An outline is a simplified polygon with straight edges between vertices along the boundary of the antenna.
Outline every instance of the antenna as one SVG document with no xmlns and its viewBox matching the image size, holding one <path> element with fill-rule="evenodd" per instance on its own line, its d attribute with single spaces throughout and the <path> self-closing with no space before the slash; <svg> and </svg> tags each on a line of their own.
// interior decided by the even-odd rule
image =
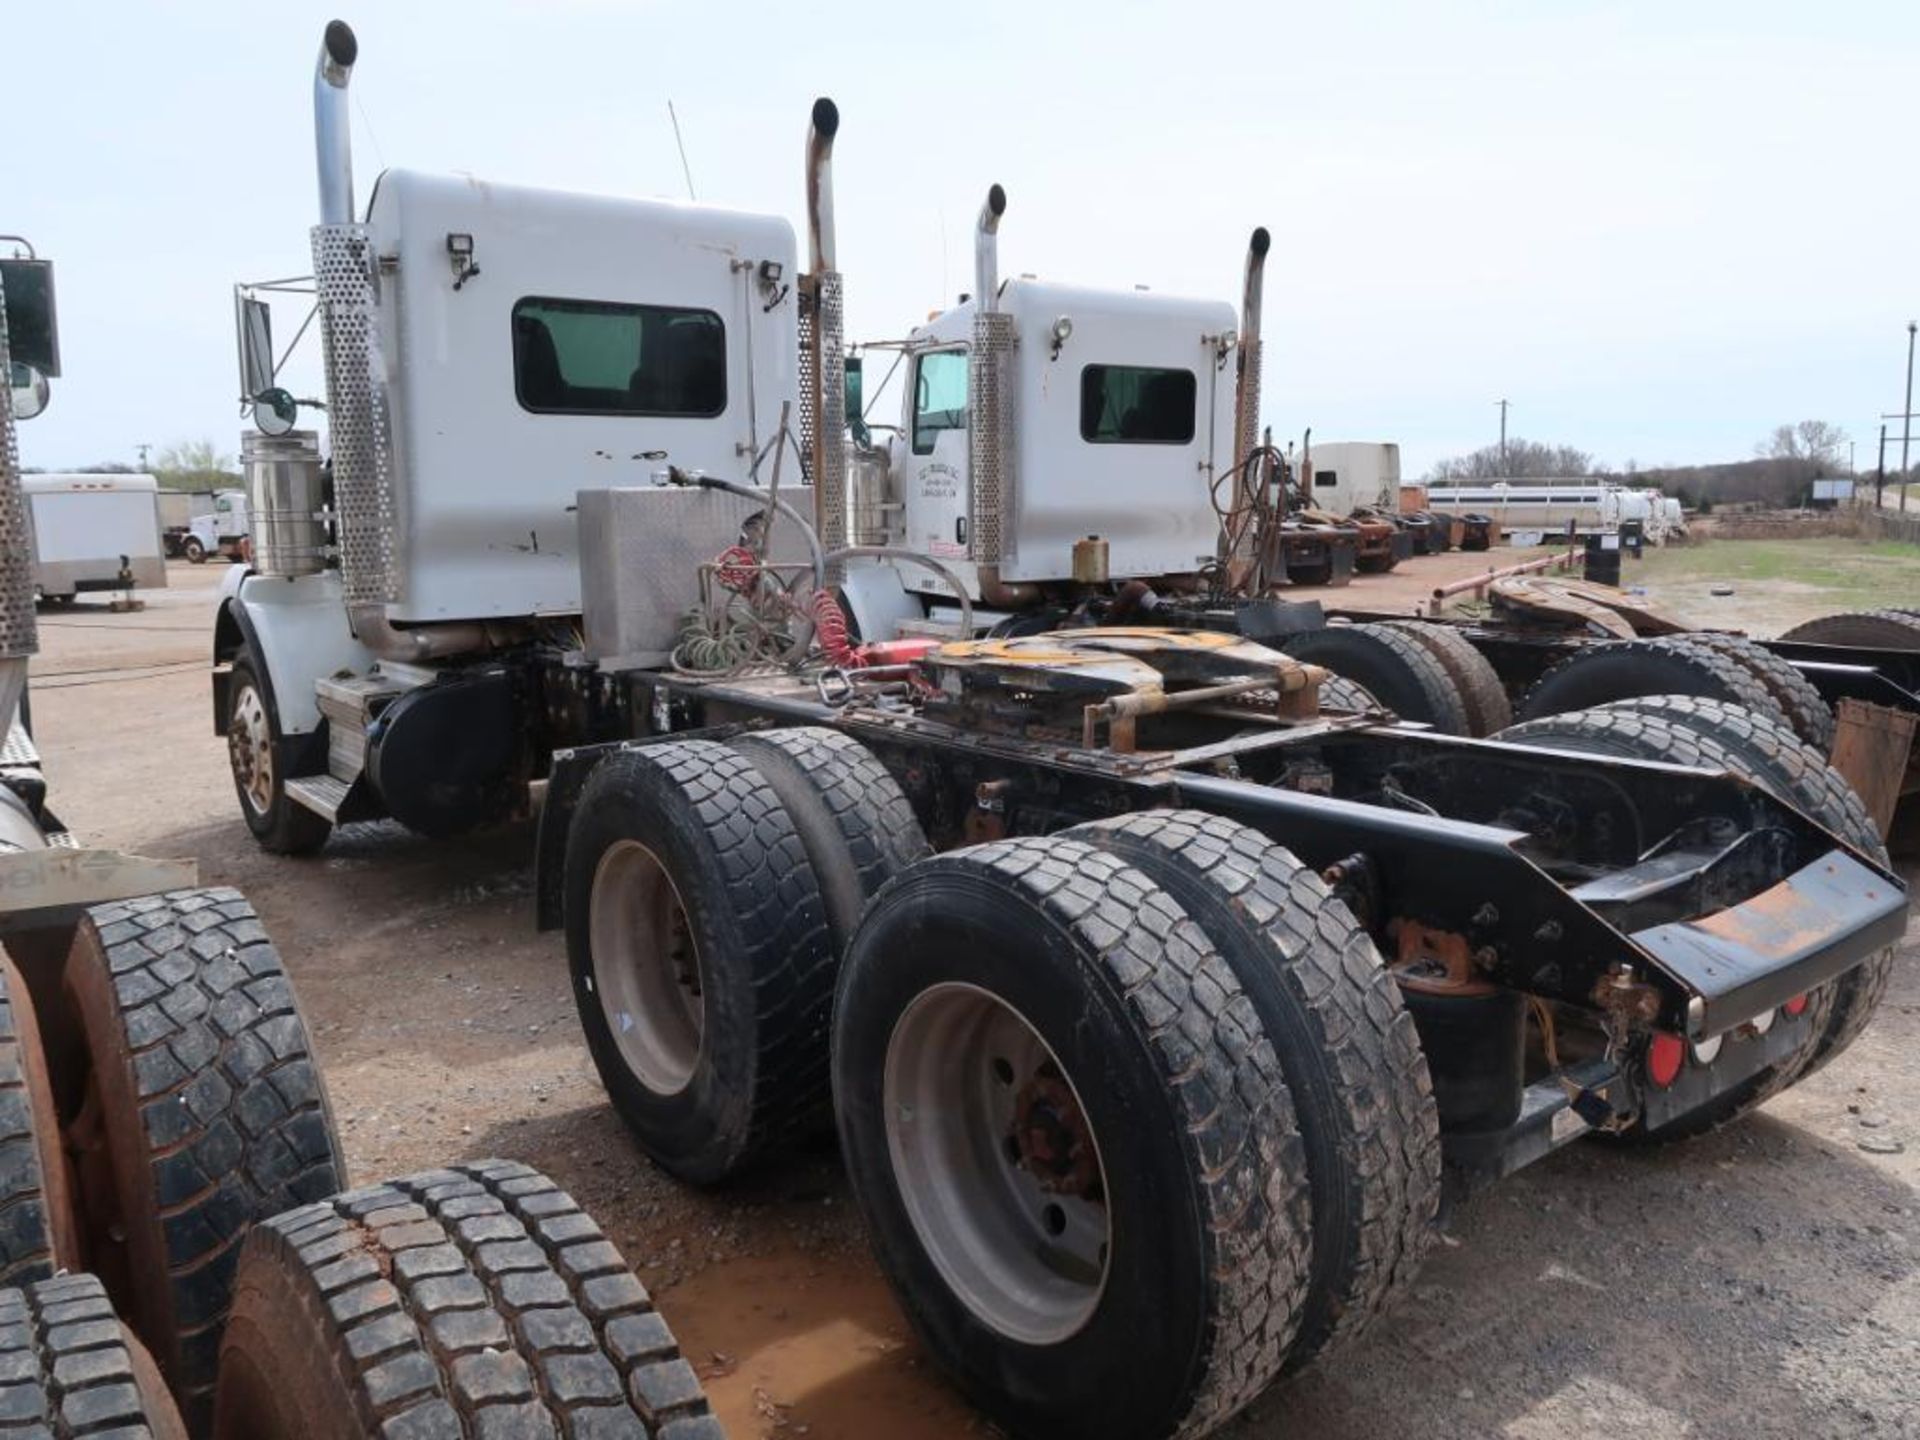
<svg viewBox="0 0 1920 1440">
<path fill-rule="evenodd" d="M 690 200 L 697 200 L 694 184 L 673 102 L 669 98 L 667 105 L 682 165 Z"/>
</svg>

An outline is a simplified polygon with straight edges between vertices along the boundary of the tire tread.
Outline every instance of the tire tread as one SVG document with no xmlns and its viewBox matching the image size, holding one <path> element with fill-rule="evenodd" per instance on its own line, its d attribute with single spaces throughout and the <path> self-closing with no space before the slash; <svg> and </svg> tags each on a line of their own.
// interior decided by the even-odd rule
<svg viewBox="0 0 1920 1440">
<path fill-rule="evenodd" d="M 926 860 L 886 893 L 950 870 L 969 872 L 1075 934 L 1095 966 L 1087 981 L 1112 988 L 1160 1072 L 1186 1141 L 1212 1257 L 1206 1336 L 1195 1362 L 1194 1387 L 1169 1434 L 1191 1440 L 1207 1434 L 1256 1397 L 1278 1374 L 1294 1336 L 1308 1281 L 1311 1228 L 1304 1151 L 1283 1071 L 1246 994 L 1202 932 L 1161 887 L 1116 855 L 1064 836 L 999 840 Z"/>
<path fill-rule="evenodd" d="M 1331 1346 L 1353 1338 L 1407 1288 L 1433 1240 L 1442 1176 L 1439 1124 L 1432 1084 L 1415 1025 L 1368 935 L 1312 869 L 1250 827 L 1203 811 L 1149 811 L 1081 826 L 1064 833 L 1109 850 L 1167 885 L 1169 868 L 1210 891 L 1214 916 L 1190 906 L 1189 911 L 1236 970 L 1231 938 L 1212 928 L 1221 916 L 1256 927 L 1270 942 L 1245 962 L 1268 968 L 1285 992 L 1289 1021 L 1283 1032 L 1270 1022 L 1266 1033 L 1280 1061 L 1304 1139 L 1314 1200 L 1313 1280 L 1287 1364 L 1293 1370 Z M 1263 978 L 1242 973 L 1241 984 L 1252 993 Z"/>
<path fill-rule="evenodd" d="M 134 1362 L 131 1336 L 118 1317 L 98 1277 L 75 1272 L 0 1291 L 0 1369 L 7 1377 L 0 1434 L 45 1440 L 78 1440 L 82 1436 L 113 1440 L 185 1433 L 168 1396 L 143 1394 Z"/>
<path fill-rule="evenodd" d="M 253 908 L 237 889 L 217 888 L 175 891 L 92 907 L 84 920 L 96 943 L 76 945 L 74 964 L 102 960 L 140 1111 L 138 1128 L 147 1174 L 134 1188 L 153 1197 L 158 1209 L 150 1216 L 123 1215 L 122 1223 L 157 1225 L 166 1264 L 161 1305 L 169 1318 L 167 1333 L 143 1335 L 190 1414 L 210 1398 L 239 1249 L 249 1224 L 338 1190 L 346 1171 L 323 1085 L 286 971 Z M 96 1065 L 118 1049 L 90 1036 Z"/>
<path fill-rule="evenodd" d="M 479 1434 L 639 1434 L 690 1440 L 718 1440 L 721 1432 L 692 1368 L 623 1257 L 572 1197 L 540 1173 L 519 1162 L 488 1160 L 431 1170 L 337 1195 L 258 1225 L 247 1243 L 242 1272 L 272 1266 L 292 1275 L 310 1302 L 305 1313 L 329 1340 L 337 1378 L 368 1433 L 458 1437 Z M 246 1416 L 222 1414 L 222 1433 L 242 1434 Z"/>
</svg>

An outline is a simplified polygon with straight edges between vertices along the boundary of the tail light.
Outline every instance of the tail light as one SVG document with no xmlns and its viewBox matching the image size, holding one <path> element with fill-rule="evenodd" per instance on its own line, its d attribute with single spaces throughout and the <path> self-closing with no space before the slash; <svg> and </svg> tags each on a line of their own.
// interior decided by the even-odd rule
<svg viewBox="0 0 1920 1440">
<path fill-rule="evenodd" d="M 1646 1066 L 1649 1080 L 1656 1088 L 1665 1089 L 1671 1087 L 1679 1077 L 1685 1061 L 1687 1052 L 1686 1044 L 1679 1036 L 1660 1031 L 1652 1037 L 1648 1047 Z"/>
<path fill-rule="evenodd" d="M 1708 1039 L 1696 1042 L 1690 1047 L 1695 1062 L 1703 1066 L 1709 1066 L 1718 1058 L 1724 1043 L 1724 1035 L 1716 1035 Z"/>
<path fill-rule="evenodd" d="M 1781 1007 L 1784 1013 L 1791 1018 L 1797 1018 L 1806 1011 L 1810 1002 L 1810 994 L 1802 994 L 1789 1000 Z"/>
</svg>

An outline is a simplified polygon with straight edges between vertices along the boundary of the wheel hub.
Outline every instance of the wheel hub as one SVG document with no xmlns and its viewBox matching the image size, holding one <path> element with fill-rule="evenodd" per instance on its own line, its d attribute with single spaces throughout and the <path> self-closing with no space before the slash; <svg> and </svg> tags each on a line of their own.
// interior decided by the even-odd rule
<svg viewBox="0 0 1920 1440">
<path fill-rule="evenodd" d="M 704 997 L 698 948 L 674 882 L 653 852 L 634 840 L 621 840 L 607 848 L 596 868 L 589 905 L 589 924 L 594 986 L 606 1024 L 627 1068 L 644 1087 L 660 1095 L 678 1094 L 691 1082 L 704 1048 Z"/>
<path fill-rule="evenodd" d="M 1011 1005 L 976 985 L 947 981 L 927 988 L 904 1009 L 889 1039 L 883 1087 L 889 1155 L 899 1195 L 923 1248 L 953 1292 L 983 1323 L 1021 1344 L 1052 1344 L 1071 1337 L 1090 1321 L 1104 1292 L 1112 1234 L 1099 1142 L 1071 1079 L 1036 1028 Z"/>
<path fill-rule="evenodd" d="M 1019 1149 L 1021 1164 L 1032 1174 L 1043 1190 L 1096 1199 L 1100 1166 L 1090 1129 L 1070 1086 L 1049 1063 L 1036 1072 L 1017 1094 L 1017 1117 L 1013 1137 Z"/>
<path fill-rule="evenodd" d="M 258 690 L 249 684 L 242 688 L 235 702 L 228 729 L 230 764 L 242 794 L 255 813 L 263 815 L 272 807 L 274 782 L 271 727 Z"/>
</svg>

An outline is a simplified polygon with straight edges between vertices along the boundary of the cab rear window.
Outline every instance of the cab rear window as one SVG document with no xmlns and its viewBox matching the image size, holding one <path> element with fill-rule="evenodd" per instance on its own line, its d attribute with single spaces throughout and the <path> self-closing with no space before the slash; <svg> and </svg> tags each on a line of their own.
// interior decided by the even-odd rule
<svg viewBox="0 0 1920 1440">
<path fill-rule="evenodd" d="M 726 407 L 725 325 L 717 314 L 707 310 L 531 296 L 517 302 L 511 315 L 516 396 L 522 407 L 534 413 L 706 417 L 719 415 Z"/>
<path fill-rule="evenodd" d="M 1197 384 L 1194 373 L 1188 370 L 1114 365 L 1087 365 L 1081 372 L 1080 430 L 1084 440 L 1097 443 L 1187 444 L 1195 435 Z"/>
</svg>

